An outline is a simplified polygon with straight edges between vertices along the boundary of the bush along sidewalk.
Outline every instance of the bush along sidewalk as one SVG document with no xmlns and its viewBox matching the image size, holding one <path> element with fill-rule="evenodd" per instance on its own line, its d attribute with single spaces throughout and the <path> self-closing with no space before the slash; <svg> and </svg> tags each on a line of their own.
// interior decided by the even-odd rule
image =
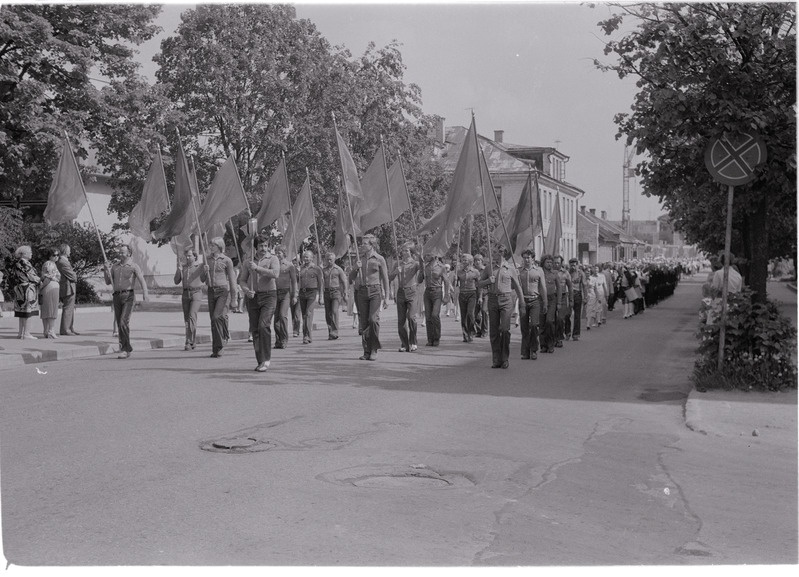
<svg viewBox="0 0 799 577">
<path fill-rule="evenodd" d="M 703 299 L 700 314 L 700 323 L 696 336 L 700 342 L 692 378 L 697 390 L 703 392 L 710 389 L 778 391 L 797 388 L 797 369 L 794 357 L 797 333 L 790 320 L 780 314 L 774 302 L 768 300 L 765 304 L 752 302 L 752 291 L 746 287 L 741 293 L 728 295 L 728 308 L 725 333 L 724 366 L 722 371 L 718 371 L 718 357 L 721 305 L 721 299 Z"/>
</svg>

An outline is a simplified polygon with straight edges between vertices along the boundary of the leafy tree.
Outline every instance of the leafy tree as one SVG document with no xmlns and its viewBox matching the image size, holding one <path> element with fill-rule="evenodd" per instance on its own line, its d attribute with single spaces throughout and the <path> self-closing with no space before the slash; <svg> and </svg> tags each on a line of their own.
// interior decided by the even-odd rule
<svg viewBox="0 0 799 577">
<path fill-rule="evenodd" d="M 109 4 L 101 7 L 89 5 L 34 4 L 5 6 L 0 12 L 0 193 L 5 198 L 45 198 L 48 191 L 53 171 L 57 164 L 64 129 L 74 138 L 84 138 L 97 114 L 103 111 L 104 102 L 89 76 L 92 72 L 112 81 L 128 77 L 138 66 L 132 57 L 135 52 L 133 46 L 149 39 L 160 29 L 152 23 L 161 10 L 160 6 Z M 87 150 L 79 149 L 79 155 L 86 159 Z"/>
<path fill-rule="evenodd" d="M 11 256 L 16 248 L 23 243 L 22 220 L 22 212 L 18 209 L 0 206 L 0 262 L 4 262 L 7 258 Z"/>
<path fill-rule="evenodd" d="M 264 187 L 285 152 L 292 196 L 297 194 L 309 170 L 322 245 L 332 246 L 338 182 L 340 171 L 331 113 L 335 111 L 339 130 L 349 144 L 359 169 L 364 170 L 378 149 L 381 134 L 388 146 L 402 150 L 410 187 L 417 200 L 429 193 L 429 185 L 420 185 L 420 178 L 436 171 L 429 161 L 431 118 L 422 115 L 420 88 L 403 83 L 404 67 L 398 46 L 394 43 L 379 49 L 371 43 L 361 58 L 353 58 L 347 50 L 332 47 L 309 20 L 296 20 L 294 7 L 283 5 L 251 5 L 201 5 L 185 12 L 176 35 L 163 41 L 157 77 L 183 116 L 182 132 L 188 148 L 196 154 L 198 170 L 234 153 L 253 212 L 258 210 Z M 198 174 L 201 184 L 209 182 L 213 174 Z M 384 227 L 381 239 L 390 228 Z"/>
<path fill-rule="evenodd" d="M 602 70 L 617 72 L 620 78 L 636 76 L 639 90 L 629 113 L 617 114 L 618 137 L 623 137 L 647 158 L 636 166 L 647 195 L 658 196 L 686 240 L 711 253 L 724 247 L 726 188 L 713 182 L 704 164 L 704 151 L 710 139 L 755 129 L 764 139 L 768 150 L 768 161 L 758 169 L 755 181 L 735 189 L 733 253 L 744 258 L 744 273 L 758 300 L 765 301 L 768 258 L 789 254 L 796 257 L 796 50 L 795 9 L 793 4 L 727 3 L 614 4 L 618 12 L 599 24 L 607 36 L 622 36 L 607 42 L 604 54 L 616 56 L 616 63 L 594 62 Z"/>
</svg>

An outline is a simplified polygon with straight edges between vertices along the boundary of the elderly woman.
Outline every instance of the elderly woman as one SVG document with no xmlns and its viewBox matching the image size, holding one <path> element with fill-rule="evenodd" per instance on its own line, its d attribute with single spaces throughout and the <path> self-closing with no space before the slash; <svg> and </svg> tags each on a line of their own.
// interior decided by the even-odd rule
<svg viewBox="0 0 799 577">
<path fill-rule="evenodd" d="M 41 309 L 41 317 L 43 328 L 43 334 L 44 338 L 58 339 L 54 329 L 55 323 L 58 316 L 58 309 L 60 285 L 60 280 L 61 276 L 55 262 L 60 258 L 60 251 L 53 249 L 46 249 L 43 255 L 46 259 L 42 266 L 41 273 L 41 283 L 39 289 L 39 293 Z"/>
<path fill-rule="evenodd" d="M 14 254 L 15 260 L 9 273 L 9 285 L 13 293 L 15 317 L 19 318 L 19 328 L 18 339 L 37 339 L 30 332 L 28 328 L 28 321 L 30 317 L 39 316 L 38 286 L 41 280 L 30 261 L 32 257 L 32 250 L 30 246 L 22 245 L 16 249 Z"/>
</svg>

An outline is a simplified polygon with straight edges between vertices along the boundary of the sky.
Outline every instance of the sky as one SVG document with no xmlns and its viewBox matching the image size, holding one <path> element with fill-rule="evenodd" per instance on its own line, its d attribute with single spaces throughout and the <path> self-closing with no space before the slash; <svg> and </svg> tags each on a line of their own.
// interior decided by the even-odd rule
<svg viewBox="0 0 799 577">
<path fill-rule="evenodd" d="M 623 179 L 624 140 L 616 140 L 615 114 L 629 111 L 636 92 L 635 78 L 619 79 L 615 73 L 603 73 L 595 68 L 592 60 L 613 61 L 603 54 L 604 36 L 596 24 L 611 14 L 610 8 L 602 4 L 522 2 L 490 2 L 474 3 L 304 3 L 295 3 L 298 18 L 310 19 L 331 44 L 348 48 L 355 58 L 362 55 L 371 41 L 379 47 L 398 40 L 405 67 L 405 82 L 417 84 L 421 88 L 423 112 L 444 117 L 445 126 L 468 126 L 473 109 L 479 134 L 493 139 L 495 130 L 504 130 L 504 142 L 534 146 L 553 146 L 571 158 L 566 166 L 566 180 L 586 191 L 580 203 L 607 213 L 610 220 L 621 220 Z M 160 40 L 173 34 L 180 22 L 180 13 L 194 5 L 167 3 L 158 21 L 164 32 L 139 48 L 144 73 L 154 74 L 153 55 L 160 50 Z M 631 219 L 653 219 L 663 213 L 657 200 L 643 196 L 640 184 L 634 178 L 630 184 Z"/>
</svg>

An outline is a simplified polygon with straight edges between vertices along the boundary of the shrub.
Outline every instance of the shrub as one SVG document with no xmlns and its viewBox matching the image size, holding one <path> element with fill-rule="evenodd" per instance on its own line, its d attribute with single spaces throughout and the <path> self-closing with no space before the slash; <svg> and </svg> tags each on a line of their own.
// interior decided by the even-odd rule
<svg viewBox="0 0 799 577">
<path fill-rule="evenodd" d="M 752 290 L 746 288 L 740 293 L 729 295 L 725 334 L 724 365 L 722 372 L 718 371 L 718 356 L 721 304 L 721 299 L 703 299 L 700 314 L 700 324 L 696 335 L 700 342 L 694 367 L 693 380 L 697 389 L 701 391 L 713 388 L 750 390 L 777 391 L 797 387 L 797 368 L 793 357 L 796 347 L 796 330 L 788 319 L 781 316 L 774 302 L 752 303 Z"/>
</svg>

